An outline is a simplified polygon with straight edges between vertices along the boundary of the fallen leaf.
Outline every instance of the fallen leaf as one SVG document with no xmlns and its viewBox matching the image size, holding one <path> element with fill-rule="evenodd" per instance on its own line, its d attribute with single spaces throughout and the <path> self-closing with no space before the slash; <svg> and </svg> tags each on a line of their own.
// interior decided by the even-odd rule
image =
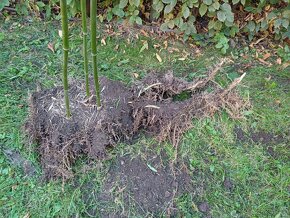
<svg viewBox="0 0 290 218">
<path fill-rule="evenodd" d="M 149 164 L 147 164 L 148 168 L 154 172 L 157 173 L 157 170 Z"/>
<path fill-rule="evenodd" d="M 55 52 L 53 43 L 48 43 L 48 49 L 52 51 L 54 53 Z"/>
<path fill-rule="evenodd" d="M 60 37 L 61 39 L 62 37 L 62 30 L 58 30 L 58 34 Z"/>
<path fill-rule="evenodd" d="M 142 29 L 139 31 L 146 37 L 148 37 L 148 34 Z"/>
<path fill-rule="evenodd" d="M 117 51 L 119 49 L 119 45 L 117 44 L 114 49 L 115 50 Z"/>
<path fill-rule="evenodd" d="M 164 46 L 164 49 L 167 49 L 168 45 L 168 42 L 166 41 L 163 42 Z"/>
<path fill-rule="evenodd" d="M 263 61 L 264 60 L 268 59 L 271 55 L 270 53 L 266 53 L 263 57 Z"/>
<path fill-rule="evenodd" d="M 183 61 L 187 58 L 182 57 L 184 58 L 178 58 L 178 60 Z"/>
<path fill-rule="evenodd" d="M 156 57 L 161 64 L 162 60 L 159 54 L 157 53 L 156 52 Z"/>
<path fill-rule="evenodd" d="M 281 65 L 282 63 L 282 59 L 280 58 L 279 57 L 276 61 L 277 64 Z"/>
<path fill-rule="evenodd" d="M 133 76 L 136 78 L 140 77 L 139 76 L 139 74 L 135 73 L 133 73 Z"/>
<path fill-rule="evenodd" d="M 263 64 L 268 66 L 272 66 L 272 64 L 268 62 L 267 62 L 264 60 L 260 58 L 257 59 Z"/>
<path fill-rule="evenodd" d="M 143 52 L 145 49 L 148 50 L 148 42 L 147 41 L 143 41 L 143 46 L 141 48 L 139 53 Z"/>
<path fill-rule="evenodd" d="M 106 45 L 106 43 L 105 38 L 102 38 L 101 40 L 101 44 Z"/>
</svg>

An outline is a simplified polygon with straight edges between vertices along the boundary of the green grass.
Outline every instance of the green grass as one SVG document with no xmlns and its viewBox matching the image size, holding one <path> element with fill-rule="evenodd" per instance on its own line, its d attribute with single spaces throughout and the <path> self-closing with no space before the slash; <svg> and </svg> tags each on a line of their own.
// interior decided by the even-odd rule
<svg viewBox="0 0 290 218">
<path fill-rule="evenodd" d="M 178 151 L 178 158 L 188 163 L 193 174 L 193 183 L 205 186 L 199 196 L 189 192 L 175 200 L 184 217 L 202 217 L 202 213 L 198 211 L 197 206 L 200 202 L 207 201 L 211 208 L 212 217 L 289 217 L 289 145 L 290 139 L 289 132 L 290 120 L 289 69 L 280 69 L 275 63 L 271 68 L 260 65 L 251 58 L 247 59 L 238 58 L 233 64 L 227 64 L 216 80 L 224 87 L 238 73 L 239 67 L 250 62 L 251 66 L 247 71 L 247 75 L 239 88 L 240 92 L 245 98 L 249 96 L 252 106 L 244 112 L 246 119 L 240 120 L 232 120 L 224 112 L 214 117 L 201 120 L 193 120 L 194 128 L 186 133 Z M 138 143 L 130 146 L 121 145 L 111 152 L 112 159 L 101 163 L 97 163 L 95 168 L 88 170 L 84 168 L 83 160 L 78 161 L 74 169 L 76 176 L 74 180 L 64 184 L 60 181 L 42 182 L 41 177 L 41 169 L 38 156 L 35 149 L 38 145 L 30 144 L 22 129 L 28 113 L 27 97 L 39 86 L 46 88 L 61 84 L 61 39 L 58 35 L 59 24 L 52 22 L 48 23 L 30 22 L 18 19 L 1 24 L 0 59 L 0 166 L 0 217 L 22 217 L 28 214 L 32 217 L 70 217 L 76 215 L 80 217 L 87 217 L 90 210 L 101 207 L 94 199 L 87 203 L 83 196 L 84 186 L 90 182 L 92 191 L 97 195 L 101 187 L 108 169 L 118 155 L 128 154 L 143 154 L 149 149 L 155 149 L 156 153 L 164 146 L 169 156 L 173 156 L 174 149 L 167 143 L 154 148 L 149 146 L 154 143 L 149 139 L 140 139 Z M 162 72 L 172 68 L 175 74 L 189 79 L 204 75 L 207 67 L 215 63 L 221 56 L 218 51 L 211 48 L 204 50 L 199 56 L 189 47 L 177 42 L 169 42 L 169 46 L 177 48 L 181 51 L 170 53 L 165 50 L 155 50 L 153 44 L 163 45 L 163 40 L 143 38 L 117 37 L 106 37 L 106 45 L 102 45 L 98 40 L 98 57 L 100 74 L 129 84 L 144 76 L 148 72 L 154 70 Z M 233 129 L 239 125 L 246 132 L 253 130 L 262 130 L 280 135 L 284 138 L 283 142 L 271 144 L 277 156 L 273 157 L 268 154 L 263 144 L 249 141 L 237 143 Z M 81 53 L 80 22 L 70 27 L 74 34 L 70 36 L 71 53 L 69 66 L 70 78 L 84 79 Z M 26 158 L 32 161 L 38 171 L 35 177 L 25 177 L 21 169 L 10 164 L 3 151 L 8 149 L 19 151 Z M 234 185 L 233 191 L 226 190 L 223 184 L 224 178 L 230 178 Z M 184 61 L 178 60 L 182 55 L 182 50 L 193 53 Z M 116 211 L 122 208 L 122 202 L 117 202 L 108 209 Z M 139 53 L 143 44 L 141 40 L 148 40 L 149 49 Z M 55 53 L 48 49 L 49 42 L 54 45 Z M 155 55 L 157 52 L 164 61 L 160 64 Z M 137 215 L 133 208 L 132 217 Z M 115 51 L 116 43 L 120 47 Z M 140 147 L 145 144 L 145 149 Z"/>
</svg>

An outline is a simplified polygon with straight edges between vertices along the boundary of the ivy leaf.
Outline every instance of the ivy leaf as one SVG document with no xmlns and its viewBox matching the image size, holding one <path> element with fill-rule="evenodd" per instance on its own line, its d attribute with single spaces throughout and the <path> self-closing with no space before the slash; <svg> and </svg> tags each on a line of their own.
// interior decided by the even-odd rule
<svg viewBox="0 0 290 218">
<path fill-rule="evenodd" d="M 164 13 L 166 13 L 166 14 L 170 13 L 173 9 L 172 5 L 166 5 L 166 7 L 164 9 Z"/>
<path fill-rule="evenodd" d="M 208 6 L 203 3 L 202 3 L 200 7 L 199 8 L 199 12 L 201 16 L 201 17 L 205 15 L 207 11 L 208 7 Z"/>
<path fill-rule="evenodd" d="M 282 21 L 282 26 L 287 29 L 289 25 L 289 21 L 290 20 L 284 19 Z"/>
<path fill-rule="evenodd" d="M 255 23 L 252 21 L 250 21 L 247 25 L 248 29 L 252 32 L 254 31 L 255 27 Z"/>
<path fill-rule="evenodd" d="M 163 10 L 164 6 L 162 2 L 160 1 L 155 5 L 153 5 L 153 8 L 159 13 Z"/>
<path fill-rule="evenodd" d="M 123 10 L 117 6 L 115 6 L 112 10 L 113 14 L 117 15 L 119 17 L 123 17 L 125 14 Z"/>
<path fill-rule="evenodd" d="M 174 20 L 170 20 L 167 25 L 169 25 L 167 26 L 171 29 L 173 29 L 175 25 L 174 23 Z"/>
<path fill-rule="evenodd" d="M 203 0 L 203 3 L 207 5 L 211 5 L 212 4 L 212 0 Z"/>
<path fill-rule="evenodd" d="M 162 0 L 162 2 L 166 4 L 169 4 L 174 1 L 172 0 Z"/>
<path fill-rule="evenodd" d="M 219 21 L 224 22 L 226 19 L 226 13 L 223 11 L 218 11 L 217 13 L 217 17 Z"/>
<path fill-rule="evenodd" d="M 214 2 L 214 4 L 212 5 L 217 11 L 220 7 L 220 3 L 218 2 Z"/>
<path fill-rule="evenodd" d="M 9 6 L 9 0 L 1 0 L 0 3 L 0 12 L 5 6 Z"/>
<path fill-rule="evenodd" d="M 136 20 L 135 20 L 138 25 L 142 25 L 142 19 L 140 17 L 136 17 Z"/>
<path fill-rule="evenodd" d="M 140 0 L 129 0 L 130 4 L 131 5 L 135 5 L 137 8 L 140 4 Z"/>
<path fill-rule="evenodd" d="M 125 8 L 127 6 L 128 2 L 128 0 L 120 0 L 119 7 L 121 9 Z"/>
<path fill-rule="evenodd" d="M 190 11 L 188 7 L 185 7 L 183 11 L 183 16 L 185 19 L 189 17 L 190 13 Z"/>
</svg>

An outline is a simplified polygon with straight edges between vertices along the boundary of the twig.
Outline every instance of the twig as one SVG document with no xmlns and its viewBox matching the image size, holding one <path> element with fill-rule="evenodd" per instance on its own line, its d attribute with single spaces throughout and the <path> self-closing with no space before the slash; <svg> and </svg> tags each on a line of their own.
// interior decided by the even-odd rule
<svg viewBox="0 0 290 218">
<path fill-rule="evenodd" d="M 241 77 L 237 78 L 233 81 L 234 82 L 230 84 L 228 88 L 221 93 L 221 97 L 222 97 L 224 96 L 237 86 L 242 80 L 245 76 L 246 74 L 245 72 Z"/>
</svg>

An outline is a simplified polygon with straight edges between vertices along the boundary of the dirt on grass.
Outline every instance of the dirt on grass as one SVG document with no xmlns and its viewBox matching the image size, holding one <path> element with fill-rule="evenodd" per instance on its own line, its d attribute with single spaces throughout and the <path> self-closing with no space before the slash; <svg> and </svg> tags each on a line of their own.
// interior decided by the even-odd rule
<svg viewBox="0 0 290 218">
<path fill-rule="evenodd" d="M 174 215 L 177 211 L 176 205 L 174 205 L 174 198 L 186 192 L 195 192 L 193 191 L 199 187 L 194 187 L 191 183 L 191 177 L 186 166 L 181 164 L 173 164 L 168 162 L 165 154 L 159 155 L 152 153 L 147 153 L 145 157 L 140 155 L 135 157 L 128 155 L 118 158 L 115 164 L 110 169 L 100 195 L 98 201 L 105 205 L 104 210 L 100 210 L 102 217 L 128 217 L 128 214 L 131 208 L 135 208 L 137 213 L 145 216 L 161 214 Z M 123 211 L 110 212 L 106 211 L 107 205 L 117 201 L 124 202 Z"/>
<path fill-rule="evenodd" d="M 41 163 L 46 179 L 62 177 L 60 178 L 67 179 L 73 177 L 72 165 L 78 157 L 84 155 L 91 159 L 102 159 L 107 157 L 107 148 L 113 147 L 119 142 L 130 141 L 133 136 L 137 136 L 142 132 L 150 133 L 160 141 L 168 140 L 175 146 L 179 144 L 182 134 L 192 126 L 192 119 L 211 116 L 224 109 L 234 118 L 239 118 L 241 111 L 246 105 L 234 89 L 241 81 L 244 75 L 238 78 L 225 89 L 217 85 L 212 81 L 226 60 L 222 61 L 210 69 L 207 77 L 190 82 L 174 77 L 172 72 L 148 74 L 145 78 L 128 88 L 119 82 L 109 80 L 104 77 L 100 78 L 102 106 L 99 110 L 96 106 L 96 96 L 86 98 L 84 84 L 78 81 L 70 85 L 69 96 L 72 116 L 67 120 L 65 113 L 62 88 L 58 87 L 33 93 L 30 99 L 30 116 L 25 128 L 33 141 L 39 143 L 39 151 Z M 213 92 L 206 92 L 209 85 Z M 91 93 L 94 93 L 91 83 Z"/>
</svg>

